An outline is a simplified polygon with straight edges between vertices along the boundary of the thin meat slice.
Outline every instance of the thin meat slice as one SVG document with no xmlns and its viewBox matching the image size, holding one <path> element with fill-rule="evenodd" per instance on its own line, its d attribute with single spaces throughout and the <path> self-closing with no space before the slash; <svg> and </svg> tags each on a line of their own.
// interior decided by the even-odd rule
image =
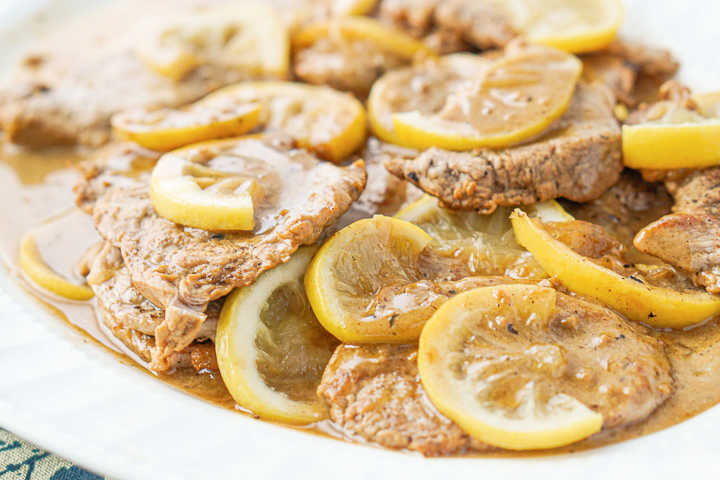
<svg viewBox="0 0 720 480">
<path fill-rule="evenodd" d="M 191 342 L 206 320 L 205 310 L 209 302 L 227 295 L 234 288 L 249 285 L 264 271 L 288 260 L 299 247 L 316 242 L 328 226 L 347 210 L 364 189 L 366 174 L 362 160 L 344 168 L 320 161 L 304 150 L 295 149 L 292 141 L 264 138 L 243 140 L 253 142 L 253 151 L 261 153 L 259 158 L 233 155 L 233 144 L 223 143 L 219 146 L 210 146 L 206 154 L 226 164 L 233 164 L 240 174 L 253 176 L 260 180 L 267 197 L 256 208 L 256 230 L 252 232 L 211 232 L 181 226 L 158 216 L 155 212 L 146 187 L 112 189 L 94 204 L 93 214 L 98 232 L 109 242 L 120 249 L 134 286 L 154 304 L 165 310 L 165 319 L 155 330 L 157 354 L 153 361 L 153 368 L 160 370 L 168 367 L 164 360 L 173 352 L 181 350 Z"/>
<path fill-rule="evenodd" d="M 132 285 L 118 248 L 106 243 L 91 253 L 91 258 L 86 259 L 87 265 L 86 271 L 88 282 L 95 294 L 97 313 L 101 322 L 106 326 L 110 333 L 141 360 L 148 363 L 152 360 L 156 344 L 154 336 L 155 330 L 163 322 L 164 312 L 141 295 Z M 210 304 L 207 311 L 208 318 L 196 335 L 192 344 L 168 357 L 167 362 L 170 368 L 186 368 L 201 364 L 205 368 L 212 369 L 212 362 L 208 362 L 207 358 L 214 357 L 214 347 L 207 340 L 214 341 L 217 324 L 222 303 L 218 301 Z M 212 350 L 212 355 L 208 356 L 208 350 Z"/>
<path fill-rule="evenodd" d="M 381 214 L 386 215 L 394 215 L 405 205 L 421 198 L 423 193 L 420 189 L 388 172 L 384 165 L 385 160 L 395 155 L 405 155 L 409 157 L 416 155 L 416 151 L 406 149 L 382 142 L 375 138 L 370 138 L 362 155 L 365 161 L 368 177 L 365 189 L 360 197 L 353 205 L 352 209 L 367 215 Z"/>
<path fill-rule="evenodd" d="M 648 416 L 671 395 L 674 389 L 671 367 L 661 342 L 647 334 L 644 328 L 630 323 L 608 309 L 562 294 L 558 294 L 557 311 L 544 325 L 503 325 L 504 319 L 499 318 L 498 335 L 512 335 L 537 348 L 529 350 L 525 348 L 520 360 L 527 358 L 527 351 L 541 351 L 543 370 L 552 369 L 553 374 L 546 388 L 572 396 L 603 416 L 605 429 L 620 427 L 640 421 Z M 408 345 L 342 345 L 336 350 L 325 371 L 317 393 L 328 404 L 330 419 L 349 435 L 358 436 L 386 447 L 416 450 L 428 456 L 458 453 L 473 449 L 488 450 L 488 446 L 473 439 L 435 409 L 423 389 L 417 370 L 417 347 Z M 496 362 L 512 362 L 519 357 L 500 338 L 488 347 L 498 353 L 487 352 L 483 365 L 476 365 L 474 372 L 491 375 Z"/>
<path fill-rule="evenodd" d="M 613 96 L 606 86 L 596 83 L 588 84 L 580 82 L 566 113 L 549 127 L 548 132 L 531 143 L 497 150 L 481 149 L 465 152 L 452 152 L 432 147 L 413 159 L 395 157 L 388 160 L 386 166 L 390 172 L 413 183 L 428 193 L 439 198 L 446 207 L 458 209 L 475 209 L 488 214 L 500 206 L 517 206 L 562 197 L 578 202 L 584 202 L 597 198 L 616 182 L 622 169 L 621 154 L 621 131 L 613 113 Z"/>
<path fill-rule="evenodd" d="M 349 436 L 359 437 L 387 448 L 406 449 L 419 452 L 427 456 L 456 454 L 471 450 L 488 450 L 492 448 L 485 444 L 474 440 L 457 425 L 437 411 L 427 396 L 419 380 L 416 345 L 342 345 L 337 348 L 324 372 L 318 391 L 320 398 L 328 405 L 330 418 L 336 424 Z"/>
<path fill-rule="evenodd" d="M 160 153 L 145 149 L 133 143 L 122 143 L 108 145 L 95 154 L 93 158 L 82 163 L 78 167 L 81 173 L 81 177 L 73 188 L 76 206 L 91 214 L 96 201 L 110 189 L 116 187 L 130 188 L 148 184 L 151 171 L 160 156 Z"/>
<path fill-rule="evenodd" d="M 633 96 L 633 91 L 637 77 L 636 72 L 632 65 L 625 61 L 622 57 L 606 53 L 596 53 L 582 57 L 583 65 L 583 78 L 589 83 L 596 82 L 600 82 L 606 85 L 613 93 L 617 101 L 631 106 L 635 104 L 635 100 Z"/>
<path fill-rule="evenodd" d="M 383 73 L 408 64 L 410 60 L 381 50 L 377 45 L 371 42 L 349 39 L 343 39 L 330 36 L 296 52 L 294 58 L 294 73 L 302 80 L 312 84 L 327 85 L 339 90 L 351 92 L 361 97 L 366 96 L 373 84 Z"/>
<path fill-rule="evenodd" d="M 609 232 L 627 248 L 631 250 L 634 236 L 647 224 L 649 218 L 654 220 L 670 212 L 672 200 L 665 187 L 661 184 L 646 182 L 638 172 L 626 168 L 616 184 L 596 200 L 581 204 L 567 204 L 566 207 L 575 218 L 599 225 Z"/>
<path fill-rule="evenodd" d="M 619 56 L 634 67 L 638 73 L 650 76 L 669 77 L 675 74 L 679 67 L 679 63 L 669 50 L 661 48 L 624 40 L 617 40 L 604 49 L 607 53 Z"/>
<path fill-rule="evenodd" d="M 380 5 L 379 15 L 380 19 L 388 22 L 418 37 L 427 35 L 436 30 L 450 32 L 469 44 L 480 49 L 496 48 L 504 46 L 517 35 L 507 14 L 494 2 L 483 0 L 383 0 Z"/>
<path fill-rule="evenodd" d="M 640 251 L 656 256 L 673 265 L 691 274 L 695 283 L 712 293 L 720 293 L 720 166 L 690 174 L 673 191 L 675 202 L 673 213 L 665 216 L 645 227 L 635 238 L 634 244 Z"/>
<path fill-rule="evenodd" d="M 24 71 L 17 75 L 20 80 L 11 83 L 0 91 L 0 126 L 4 132 L 7 140 L 19 144 L 34 147 L 75 144 L 97 146 L 106 143 L 110 138 L 110 117 L 116 112 L 136 108 L 173 107 L 191 102 L 222 86 L 245 79 L 247 75 L 240 72 L 209 66 L 201 67 L 181 81 L 174 81 L 150 71 L 132 49 L 109 52 L 103 56 L 80 62 L 76 59 L 66 58 L 44 61 L 60 71 L 57 75 L 44 74 L 35 76 Z"/>
</svg>

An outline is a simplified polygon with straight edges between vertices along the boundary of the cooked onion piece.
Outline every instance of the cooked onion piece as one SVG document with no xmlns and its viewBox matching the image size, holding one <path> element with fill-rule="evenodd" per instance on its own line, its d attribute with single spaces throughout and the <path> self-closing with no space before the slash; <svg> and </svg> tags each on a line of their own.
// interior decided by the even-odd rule
<svg viewBox="0 0 720 480">
<path fill-rule="evenodd" d="M 423 385 L 435 406 L 475 438 L 500 447 L 517 450 L 551 448 L 573 443 L 599 431 L 603 423 L 602 415 L 593 411 L 574 397 L 563 392 L 561 383 L 568 367 L 564 350 L 553 341 L 550 324 L 556 309 L 556 290 L 524 284 L 480 288 L 463 293 L 446 302 L 427 323 L 420 339 L 418 365 Z"/>
<path fill-rule="evenodd" d="M 339 231 L 324 244 L 314 258 L 306 274 L 305 283 L 307 294 L 316 316 L 325 328 L 343 342 L 352 343 L 382 342 L 401 343 L 417 339 L 427 316 L 417 309 L 406 315 L 400 315 L 389 323 L 384 317 L 376 318 L 373 312 L 372 300 L 381 289 L 422 280 L 418 267 L 418 258 L 431 239 L 422 229 L 408 222 L 383 216 L 376 216 L 369 219 L 359 220 Z"/>
<path fill-rule="evenodd" d="M 442 104 L 432 111 L 400 110 L 385 106 L 390 112 L 394 128 L 392 139 L 402 146 L 421 149 L 435 147 L 457 150 L 465 150 L 480 147 L 503 147 L 527 139 L 540 133 L 565 112 L 570 102 L 582 69 L 582 63 L 574 56 L 548 47 L 532 46 L 516 43 L 507 48 L 504 55 L 495 61 L 478 77 L 470 77 L 461 82 L 455 82 L 445 89 L 446 96 Z M 406 82 L 396 84 L 396 88 L 411 90 L 414 82 L 421 82 L 424 77 L 420 75 L 405 76 Z M 387 88 L 387 84 L 383 84 L 379 89 Z M 386 93 L 384 98 L 393 98 Z M 455 71 L 455 64 L 449 67 Z"/>
<path fill-rule="evenodd" d="M 498 3 L 506 9 L 515 28 L 533 43 L 538 43 L 575 53 L 580 53 L 600 50 L 608 46 L 615 38 L 623 20 L 623 6 L 621 0 L 499 0 Z"/>
<path fill-rule="evenodd" d="M 364 108 L 360 102 L 351 95 L 338 92 L 330 88 L 287 82 L 248 82 L 224 88 L 208 96 L 204 101 L 211 102 L 259 103 L 262 107 L 261 122 L 269 129 L 275 129 L 283 131 L 297 140 L 300 145 L 332 161 L 339 162 L 362 146 L 366 136 L 366 117 Z"/>
<path fill-rule="evenodd" d="M 225 66 L 229 69 L 241 71 L 248 77 L 287 78 L 289 67 L 289 38 L 288 29 L 274 8 L 258 2 L 236 4 L 228 4 L 193 14 L 169 25 L 139 45 L 138 54 L 145 63 L 159 74 L 178 80 L 203 63 L 210 62 Z"/>
<path fill-rule="evenodd" d="M 511 217 L 514 232 L 518 243 L 530 251 L 545 271 L 550 275 L 556 278 L 567 288 L 573 291 L 596 299 L 624 314 L 630 319 L 657 327 L 681 328 L 701 322 L 720 313 L 720 297 L 705 293 L 690 291 L 680 291 L 664 287 L 651 285 L 636 278 L 627 277 L 596 263 L 572 250 L 569 246 L 556 239 L 543 227 L 542 223 L 532 219 L 522 211 L 516 210 Z"/>
<path fill-rule="evenodd" d="M 216 341 L 218 364 L 225 384 L 237 403 L 264 419 L 296 424 L 306 424 L 321 420 L 326 416 L 325 406 L 318 399 L 315 392 L 327 363 L 338 342 L 323 329 L 314 316 L 304 292 L 302 278 L 315 250 L 311 248 L 304 248 L 297 251 L 288 262 L 262 274 L 253 285 L 236 290 L 225 302 L 218 326 Z"/>
<path fill-rule="evenodd" d="M 355 16 L 338 17 L 322 22 L 318 22 L 303 29 L 293 36 L 292 43 L 295 48 L 302 48 L 310 46 L 317 41 L 328 37 L 351 41 L 356 40 L 369 42 L 379 50 L 409 60 L 419 53 L 431 55 L 432 51 L 421 42 L 399 30 L 387 26 L 371 18 Z"/>
<path fill-rule="evenodd" d="M 179 109 L 139 110 L 120 113 L 113 116 L 112 121 L 113 130 L 119 137 L 137 143 L 143 147 L 158 151 L 167 151 L 187 145 L 203 141 L 241 135 L 255 128 L 259 124 L 261 108 L 259 104 L 231 102 L 226 99 L 201 100 L 187 107 Z"/>
</svg>

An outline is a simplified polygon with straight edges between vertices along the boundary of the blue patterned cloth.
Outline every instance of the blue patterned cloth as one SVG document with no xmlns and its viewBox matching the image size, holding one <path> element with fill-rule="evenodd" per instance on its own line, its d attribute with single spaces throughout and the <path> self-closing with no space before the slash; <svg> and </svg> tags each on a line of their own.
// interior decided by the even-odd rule
<svg viewBox="0 0 720 480">
<path fill-rule="evenodd" d="M 102 478 L 78 467 L 67 461 L 40 449 L 31 444 L 20 439 L 0 427 L 0 480 L 103 480 Z"/>
</svg>

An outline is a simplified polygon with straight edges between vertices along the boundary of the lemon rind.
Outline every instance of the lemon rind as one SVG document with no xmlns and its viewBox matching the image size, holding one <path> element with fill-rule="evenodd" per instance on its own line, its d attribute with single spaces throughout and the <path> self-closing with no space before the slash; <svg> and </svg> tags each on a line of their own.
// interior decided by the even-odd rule
<svg viewBox="0 0 720 480">
<path fill-rule="evenodd" d="M 567 288 L 577 293 L 594 298 L 617 310 L 632 320 L 660 328 L 682 328 L 705 321 L 720 312 L 720 297 L 702 292 L 680 292 L 667 288 L 648 285 L 634 281 L 606 268 L 598 265 L 575 252 L 537 225 L 522 210 L 515 210 L 511 216 L 511 220 L 517 241 L 531 253 L 546 272 L 557 279 Z"/>
<path fill-rule="evenodd" d="M 265 384 L 256 368 L 247 368 L 256 362 L 254 342 L 258 329 L 260 312 L 267 299 L 275 288 L 290 281 L 300 279 L 314 252 L 314 248 L 305 248 L 297 251 L 288 262 L 262 274 L 252 286 L 236 289 L 228 298 L 223 307 L 217 329 L 216 344 L 218 364 L 224 382 L 236 402 L 241 406 L 248 409 L 263 419 L 297 425 L 302 425 L 316 422 L 326 418 L 326 410 L 319 400 L 314 403 L 309 403 L 292 400 L 282 393 L 274 390 Z"/>
</svg>

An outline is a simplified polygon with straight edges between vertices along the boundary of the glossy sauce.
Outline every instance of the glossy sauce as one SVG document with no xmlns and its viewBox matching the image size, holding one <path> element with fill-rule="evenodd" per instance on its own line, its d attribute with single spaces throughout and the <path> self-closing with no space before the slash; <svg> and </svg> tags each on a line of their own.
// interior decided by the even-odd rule
<svg viewBox="0 0 720 480">
<path fill-rule="evenodd" d="M 74 207 L 72 188 L 79 175 L 74 166 L 85 157 L 82 153 L 66 150 L 47 152 L 40 154 L 20 151 L 10 146 L 0 144 L 0 194 L 3 200 L 3 208 L 0 212 L 0 253 L 4 262 L 46 308 L 59 319 L 84 333 L 99 345 L 116 354 L 122 362 L 144 368 L 142 361 L 104 330 L 94 313 L 93 301 L 85 302 L 67 301 L 32 287 L 23 277 L 17 267 L 17 249 L 20 237 L 32 228 L 37 232 L 38 246 L 49 265 L 68 278 L 81 281 L 75 270 L 77 262 L 89 246 L 98 240 L 89 217 Z M 714 320 L 685 331 L 653 331 L 655 335 L 664 341 L 672 364 L 676 392 L 645 421 L 625 428 L 602 432 L 574 445 L 542 453 L 552 454 L 592 448 L 654 432 L 690 418 L 720 402 L 720 321 Z M 180 370 L 168 375 L 159 375 L 144 369 L 149 374 L 183 391 L 223 407 L 248 414 L 231 399 L 218 373 L 197 373 L 193 370 Z M 56 35 L 54 43 L 72 49 L 73 42 L 67 32 L 77 32 L 75 40 L 84 43 L 88 35 L 85 31 L 92 27 L 97 38 L 112 36 L 136 19 L 129 9 L 123 12 L 103 13 L 102 17 L 114 19 L 111 23 L 86 19 L 62 30 L 62 36 Z M 300 429 L 349 440 L 328 421 Z M 498 452 L 488 455 L 507 456 L 533 455 L 537 453 Z M 429 91 L 428 85 L 413 85 L 422 91 Z M 138 2 L 145 12 L 149 6 L 148 2 Z M 164 14 L 160 2 L 151 5 Z M 656 218 L 642 220 L 643 225 Z M 411 101 L 402 97 L 398 102 Z M 45 39 L 52 43 L 52 35 Z M 474 66 L 482 71 L 483 65 Z M 203 3 L 187 0 L 187 3 Z"/>
<path fill-rule="evenodd" d="M 93 301 L 85 302 L 66 301 L 32 287 L 23 278 L 17 267 L 17 247 L 20 237 L 31 228 L 35 234 L 43 257 L 54 269 L 71 279 L 81 281 L 75 271 L 77 262 L 87 248 L 99 239 L 93 230 L 90 217 L 74 207 L 72 187 L 80 175 L 74 167 L 84 156 L 70 151 L 59 151 L 41 154 L 21 152 L 6 146 L 0 153 L 0 189 L 5 205 L 0 222 L 1 253 L 4 261 L 27 285 L 38 300 L 56 316 L 86 334 L 100 345 L 115 353 L 125 363 L 142 367 L 144 363 L 106 332 L 94 315 Z M 600 446 L 654 432 L 685 420 L 720 402 L 720 321 L 714 320 L 685 331 L 653 331 L 664 342 L 673 367 L 676 392 L 645 421 L 633 426 L 602 432 L 586 440 L 564 448 L 542 453 L 547 454 L 576 451 Z M 250 413 L 235 404 L 225 388 L 218 373 L 196 373 L 192 368 L 161 375 L 145 370 L 149 374 L 183 391 L 228 409 Z M 329 421 L 300 429 L 348 440 Z M 498 452 L 489 455 L 506 456 L 528 455 L 528 453 Z"/>
</svg>

